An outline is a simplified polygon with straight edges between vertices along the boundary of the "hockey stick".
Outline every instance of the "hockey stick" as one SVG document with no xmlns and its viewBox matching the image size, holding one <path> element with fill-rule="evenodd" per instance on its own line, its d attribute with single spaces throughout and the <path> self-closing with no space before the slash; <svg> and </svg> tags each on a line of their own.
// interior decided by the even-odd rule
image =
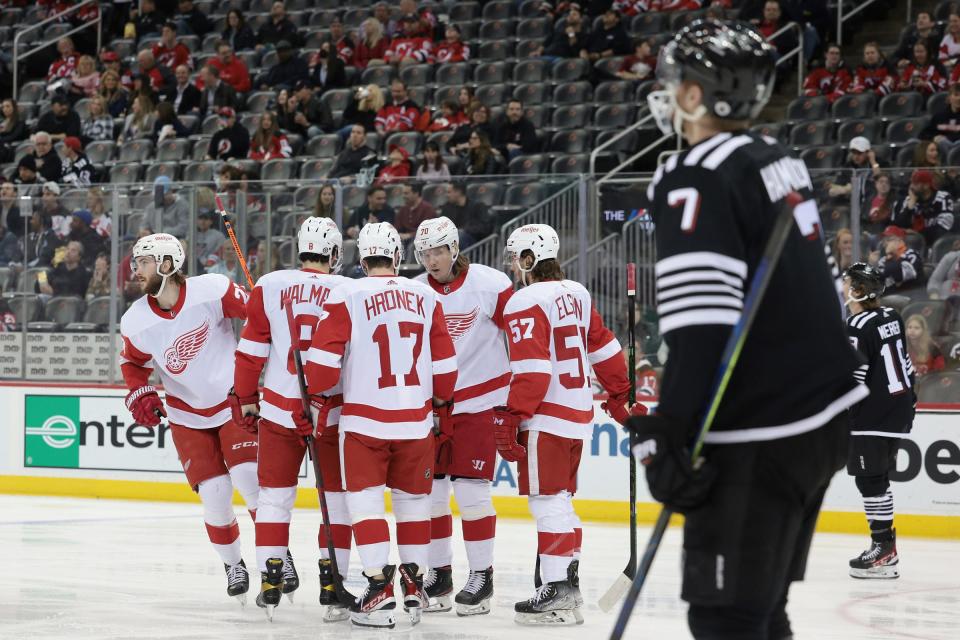
<svg viewBox="0 0 960 640">
<path fill-rule="evenodd" d="M 756 315 L 781 254 L 787 238 L 794 224 L 794 210 L 804 199 L 796 192 L 790 192 L 785 199 L 758 264 L 746 296 L 740 318 L 730 334 L 721 357 L 708 410 L 704 416 L 692 449 L 692 459 L 696 465 L 703 447 L 705 438 L 711 427 Z M 673 511 L 663 506 L 659 515 L 622 608 L 610 636 L 610 640 L 621 640 L 626 627 L 669 523 Z"/>
<path fill-rule="evenodd" d="M 598 605 L 603 612 L 609 612 L 630 588 L 636 573 L 637 561 L 637 486 L 636 479 L 637 473 L 636 460 L 632 453 L 635 438 L 631 431 L 629 435 L 629 454 L 630 546 L 630 555 L 626 566 L 615 582 L 599 600 Z M 628 397 L 630 407 L 636 402 L 636 370 L 635 335 L 636 267 L 635 263 L 627 263 L 626 268 L 626 282 L 628 305 L 628 372 L 630 384 Z"/>
<path fill-rule="evenodd" d="M 307 445 L 307 453 L 311 460 L 316 479 L 316 487 L 318 491 L 322 522 L 332 573 L 332 577 L 337 597 L 340 603 L 346 606 L 353 604 L 353 600 L 343 585 L 337 562 L 323 480 L 318 460 L 314 448 L 315 437 L 311 435 L 305 437 Z M 311 416 L 311 408 L 309 395 L 307 390 L 300 351 L 297 347 L 300 340 L 295 324 L 292 307 L 292 300 L 287 300 L 284 305 L 290 336 L 295 369 L 305 415 Z"/>
<path fill-rule="evenodd" d="M 251 290 L 254 288 L 254 282 L 232 226 L 219 194 L 215 194 L 215 202 L 228 235 L 230 239 L 244 274 Z"/>
</svg>

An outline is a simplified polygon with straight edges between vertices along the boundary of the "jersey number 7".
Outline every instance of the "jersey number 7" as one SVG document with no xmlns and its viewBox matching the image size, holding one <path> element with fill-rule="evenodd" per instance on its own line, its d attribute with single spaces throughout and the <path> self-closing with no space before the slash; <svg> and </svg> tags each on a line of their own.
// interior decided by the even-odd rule
<svg viewBox="0 0 960 640">
<path fill-rule="evenodd" d="M 378 345 L 381 374 L 378 379 L 378 385 L 380 389 L 398 386 L 398 375 L 394 373 L 392 367 L 390 338 L 386 324 L 381 324 L 373 331 L 373 341 Z M 420 381 L 417 370 L 417 364 L 421 353 L 423 342 L 424 325 L 420 323 L 406 321 L 398 323 L 399 338 L 413 338 L 412 349 L 412 361 L 409 371 L 403 375 L 403 381 L 402 386 L 420 386 Z"/>
</svg>

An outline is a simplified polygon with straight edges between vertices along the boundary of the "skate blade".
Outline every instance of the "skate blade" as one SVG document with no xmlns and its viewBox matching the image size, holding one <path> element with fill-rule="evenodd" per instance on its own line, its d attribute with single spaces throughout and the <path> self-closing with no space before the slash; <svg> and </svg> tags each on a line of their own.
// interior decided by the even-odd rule
<svg viewBox="0 0 960 640">
<path fill-rule="evenodd" d="M 265 614 L 268 620 L 271 622 L 273 621 L 274 611 L 277 605 L 264 605 Z"/>
<path fill-rule="evenodd" d="M 421 620 L 423 608 L 419 606 L 413 606 L 411 607 L 405 607 L 405 610 L 409 616 L 411 626 L 416 626 Z"/>
<path fill-rule="evenodd" d="M 899 578 L 899 571 L 897 565 L 887 565 L 868 569 L 861 569 L 851 568 L 849 573 L 851 577 L 858 579 L 894 579 Z"/>
<path fill-rule="evenodd" d="M 243 594 L 238 594 L 234 596 L 232 596 L 238 600 L 242 608 L 245 608 L 247 604 L 247 594 L 245 593 L 241 593 Z"/>
<path fill-rule="evenodd" d="M 451 600 L 448 594 L 443 596 L 439 596 L 429 599 L 429 603 L 423 608 L 423 613 L 437 613 L 450 611 L 452 609 Z"/>
<path fill-rule="evenodd" d="M 393 609 L 366 614 L 351 612 L 349 618 L 352 625 L 360 627 L 387 629 L 393 629 L 396 625 L 396 620 Z"/>
<path fill-rule="evenodd" d="M 292 604 L 294 603 L 294 591 L 291 591 L 284 594 L 287 598 L 291 605 Z"/>
<path fill-rule="evenodd" d="M 350 619 L 350 613 L 348 609 L 344 607 L 332 606 L 327 606 L 322 619 L 326 623 L 335 623 L 345 621 Z"/>
<path fill-rule="evenodd" d="M 475 605 L 469 605 L 457 603 L 456 608 L 456 614 L 461 617 L 463 617 L 488 614 L 491 610 L 490 603 L 490 599 L 488 598 Z"/>
<path fill-rule="evenodd" d="M 583 618 L 577 609 L 571 610 L 558 610 L 539 613 L 516 613 L 514 621 L 518 624 L 528 626 L 573 626 L 583 623 Z"/>
</svg>

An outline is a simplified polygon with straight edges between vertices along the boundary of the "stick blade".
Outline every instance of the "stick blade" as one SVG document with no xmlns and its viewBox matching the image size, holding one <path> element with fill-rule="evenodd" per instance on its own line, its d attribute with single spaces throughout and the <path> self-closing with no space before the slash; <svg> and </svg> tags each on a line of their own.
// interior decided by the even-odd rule
<svg viewBox="0 0 960 640">
<path fill-rule="evenodd" d="M 599 608 L 605 613 L 610 612 L 625 595 L 628 591 L 632 583 L 632 579 L 622 572 L 613 584 L 599 600 L 598 603 Z"/>
</svg>

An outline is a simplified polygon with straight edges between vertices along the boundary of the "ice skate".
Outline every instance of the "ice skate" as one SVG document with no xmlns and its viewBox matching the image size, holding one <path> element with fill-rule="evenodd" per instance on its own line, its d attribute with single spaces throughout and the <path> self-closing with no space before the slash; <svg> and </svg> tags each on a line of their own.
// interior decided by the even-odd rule
<svg viewBox="0 0 960 640">
<path fill-rule="evenodd" d="M 453 592 L 452 571 L 450 566 L 430 568 L 423 577 L 423 586 L 428 598 L 428 605 L 423 609 L 424 613 L 445 612 L 452 608 L 450 596 Z"/>
<path fill-rule="evenodd" d="M 344 621 L 350 618 L 349 605 L 342 602 L 338 599 L 336 588 L 333 578 L 332 565 L 330 560 L 321 558 L 318 562 L 320 586 L 321 590 L 318 603 L 326 607 L 323 618 L 323 622 L 337 622 Z M 351 601 L 355 599 L 354 595 L 347 593 Z"/>
<path fill-rule="evenodd" d="M 289 549 L 283 562 L 282 575 L 283 581 L 282 592 L 288 599 L 291 604 L 294 602 L 294 592 L 299 588 L 299 578 Z"/>
<path fill-rule="evenodd" d="M 416 563 L 406 563 L 399 566 L 400 577 L 403 593 L 403 604 L 405 611 L 409 614 L 411 623 L 414 626 L 420 622 L 422 612 L 428 603 L 428 597 L 423 586 L 423 574 L 418 574 L 419 568 Z"/>
<path fill-rule="evenodd" d="M 396 622 L 395 615 L 396 603 L 394 592 L 394 577 L 397 568 L 393 565 L 385 565 L 382 570 L 383 578 L 378 578 L 367 577 L 368 585 L 350 608 L 350 619 L 353 625 L 364 627 L 383 628 L 394 629 Z"/>
<path fill-rule="evenodd" d="M 579 560 L 574 560 L 568 565 L 567 574 L 568 581 L 572 589 L 577 605 L 578 609 L 583 606 L 584 600 L 579 588 Z"/>
<path fill-rule="evenodd" d="M 239 563 L 232 565 L 223 564 L 227 579 L 227 590 L 228 596 L 237 598 L 241 605 L 245 607 L 247 600 L 247 593 L 249 589 L 249 575 L 242 558 Z"/>
<path fill-rule="evenodd" d="M 543 584 L 530 599 L 515 604 L 515 620 L 518 624 L 535 626 L 542 625 L 565 626 L 582 624 L 583 619 L 578 610 L 574 589 L 567 580 Z"/>
<path fill-rule="evenodd" d="M 471 571 L 464 587 L 455 597 L 457 608 L 456 612 L 458 616 L 469 616 L 486 614 L 490 612 L 490 603 L 493 594 L 492 567 L 479 571 Z"/>
<path fill-rule="evenodd" d="M 266 571 L 261 572 L 261 590 L 256 599 L 256 603 L 258 607 L 264 608 L 268 619 L 272 622 L 274 610 L 281 600 L 283 577 L 283 560 L 279 558 L 269 558 L 266 563 Z"/>
<path fill-rule="evenodd" d="M 859 579 L 894 579 L 899 577 L 898 562 L 898 556 L 896 548 L 896 539 L 894 529 L 874 537 L 870 548 L 866 550 L 858 557 L 850 560 L 850 576 Z"/>
</svg>

